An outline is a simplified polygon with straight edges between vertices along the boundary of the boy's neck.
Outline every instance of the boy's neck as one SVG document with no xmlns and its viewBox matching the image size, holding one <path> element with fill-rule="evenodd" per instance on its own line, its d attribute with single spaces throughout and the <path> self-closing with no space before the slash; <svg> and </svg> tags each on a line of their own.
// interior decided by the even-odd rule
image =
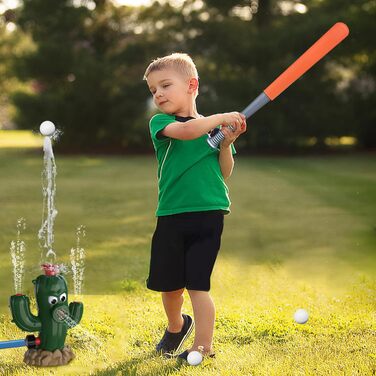
<svg viewBox="0 0 376 376">
<path fill-rule="evenodd" d="M 195 101 L 190 106 L 181 110 L 177 111 L 174 115 L 182 117 L 188 117 L 199 118 L 200 116 L 197 110 L 196 104 Z"/>
<path fill-rule="evenodd" d="M 190 114 L 183 112 L 180 112 L 173 114 L 178 117 L 187 118 L 198 118 L 201 116 L 198 113 Z"/>
</svg>

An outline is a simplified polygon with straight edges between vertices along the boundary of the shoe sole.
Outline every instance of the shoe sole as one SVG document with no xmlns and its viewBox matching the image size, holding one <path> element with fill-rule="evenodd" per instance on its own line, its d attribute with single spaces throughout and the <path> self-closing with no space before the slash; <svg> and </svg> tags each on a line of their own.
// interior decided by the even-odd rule
<svg viewBox="0 0 376 376">
<path fill-rule="evenodd" d="M 188 337 L 191 333 L 194 327 L 194 321 L 193 318 L 190 326 L 187 331 L 187 332 L 183 338 L 182 339 L 179 345 L 176 350 L 175 350 L 171 353 L 164 353 L 163 355 L 168 358 L 172 358 L 177 356 L 180 351 L 183 344 Z"/>
</svg>

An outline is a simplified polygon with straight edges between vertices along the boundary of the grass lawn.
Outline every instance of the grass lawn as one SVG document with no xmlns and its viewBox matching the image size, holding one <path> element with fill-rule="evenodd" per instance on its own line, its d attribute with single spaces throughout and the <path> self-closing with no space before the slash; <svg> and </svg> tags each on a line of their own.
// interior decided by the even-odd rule
<svg viewBox="0 0 376 376">
<path fill-rule="evenodd" d="M 84 302 L 85 312 L 81 325 L 69 331 L 66 343 L 73 347 L 76 357 L 67 367 L 38 369 L 25 366 L 22 361 L 25 348 L 0 350 L 0 375 L 7 375 L 259 375 L 376 375 L 376 155 L 309 157 L 236 157 L 236 168 L 228 183 L 232 201 L 232 214 L 226 217 L 221 251 L 212 276 L 212 294 L 217 310 L 214 344 L 216 359 L 207 359 L 197 368 L 156 357 L 152 351 L 166 325 L 159 294 L 147 290 L 143 285 L 148 271 L 150 241 L 155 223 L 154 211 L 157 197 L 155 157 L 69 157 L 56 155 L 58 171 L 57 182 L 57 208 L 59 213 L 55 225 L 55 248 L 59 263 L 69 263 L 69 251 L 75 244 L 75 228 L 80 225 L 86 225 L 87 236 L 83 243 L 87 253 L 84 295 L 77 298 Z M 23 236 L 27 244 L 24 292 L 33 296 L 31 280 L 37 277 L 40 254 L 36 235 L 41 225 L 42 206 L 41 179 L 42 158 L 40 148 L 21 149 L 0 147 L 0 245 L 0 340 L 22 339 L 27 335 L 11 323 L 7 306 L 9 296 L 13 294 L 13 278 L 8 244 L 15 238 L 17 218 L 24 217 L 28 227 Z M 304 325 L 295 324 L 292 317 L 297 308 L 306 308 L 310 314 L 310 320 Z M 184 306 L 186 312 L 193 313 L 187 296 Z"/>
</svg>

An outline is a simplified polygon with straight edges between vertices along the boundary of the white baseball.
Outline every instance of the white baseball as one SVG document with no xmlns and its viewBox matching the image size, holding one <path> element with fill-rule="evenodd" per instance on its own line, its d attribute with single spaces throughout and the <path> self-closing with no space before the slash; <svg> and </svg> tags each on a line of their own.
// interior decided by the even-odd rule
<svg viewBox="0 0 376 376">
<path fill-rule="evenodd" d="M 55 127 L 54 123 L 53 123 L 50 121 L 45 121 L 41 123 L 40 128 L 40 133 L 44 136 L 50 136 L 54 133 L 56 128 Z"/>
<path fill-rule="evenodd" d="M 200 364 L 201 363 L 203 358 L 201 353 L 197 351 L 191 351 L 188 355 L 187 360 L 189 364 L 195 366 Z"/>
<path fill-rule="evenodd" d="M 305 324 L 308 320 L 309 316 L 307 311 L 303 309 L 298 309 L 294 314 L 294 319 L 297 323 L 301 324 Z"/>
</svg>

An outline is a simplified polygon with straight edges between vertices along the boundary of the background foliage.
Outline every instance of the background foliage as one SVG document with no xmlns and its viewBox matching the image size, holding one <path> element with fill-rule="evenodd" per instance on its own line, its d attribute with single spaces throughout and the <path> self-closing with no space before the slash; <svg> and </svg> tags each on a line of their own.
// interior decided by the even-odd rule
<svg viewBox="0 0 376 376">
<path fill-rule="evenodd" d="M 302 146 L 327 147 L 328 138 L 350 136 L 355 138 L 359 148 L 374 148 L 376 144 L 375 118 L 376 98 L 375 86 L 376 54 L 374 47 L 376 4 L 374 0 L 310 0 L 302 2 L 295 0 L 217 0 L 155 1 L 148 7 L 117 6 L 109 0 L 23 0 L 18 8 L 4 11 L 1 24 L 0 67 L 6 79 L 1 84 L 3 98 L 0 106 L 14 108 L 9 113 L 17 127 L 24 129 L 36 129 L 42 120 L 51 119 L 65 132 L 57 147 L 69 151 L 90 151 L 115 152 L 152 150 L 147 124 L 152 111 L 149 91 L 142 79 L 145 68 L 152 59 L 176 51 L 191 53 L 197 65 L 200 77 L 199 111 L 205 115 L 218 112 L 241 110 L 336 21 L 348 23 L 351 35 L 328 56 L 272 103 L 253 117 L 247 134 L 238 141 L 238 148 L 248 150 L 294 150 Z M 10 80 L 16 80 L 17 84 L 9 85 Z"/>
</svg>

